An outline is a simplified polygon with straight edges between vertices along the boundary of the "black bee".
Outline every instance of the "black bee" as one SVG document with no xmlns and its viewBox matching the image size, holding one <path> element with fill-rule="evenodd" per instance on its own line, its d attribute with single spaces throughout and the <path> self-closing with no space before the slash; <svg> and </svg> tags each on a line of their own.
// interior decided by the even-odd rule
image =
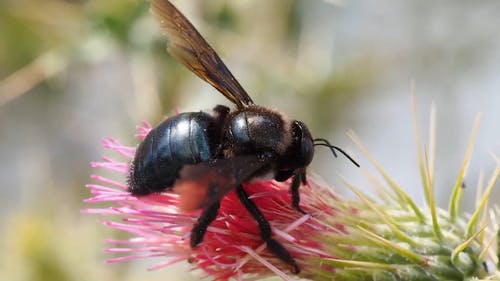
<svg viewBox="0 0 500 281">
<path fill-rule="evenodd" d="M 313 139 L 306 125 L 300 121 L 290 120 L 277 111 L 254 104 L 251 98 L 233 76 L 215 52 L 188 20 L 168 0 L 151 0 L 151 13 L 158 19 L 168 39 L 168 50 L 170 54 L 201 78 L 209 83 L 237 106 L 236 110 L 232 111 L 227 107 L 217 104 L 212 113 L 196 112 L 182 113 L 166 119 L 151 131 L 137 149 L 129 177 L 130 192 L 137 196 L 166 191 L 174 191 L 179 193 L 183 210 L 205 208 L 191 231 L 191 247 L 195 247 L 202 241 L 207 228 L 217 215 L 221 199 L 230 191 L 235 189 L 240 200 L 258 223 L 262 238 L 267 244 L 268 249 L 292 267 L 292 272 L 299 273 L 300 269 L 286 248 L 272 238 L 271 227 L 261 212 L 242 187 L 242 183 L 258 177 L 270 174 L 277 182 L 293 178 L 290 188 L 293 208 L 300 212 L 305 213 L 300 207 L 299 186 L 306 183 L 306 168 L 312 160 L 315 144 L 329 147 L 334 154 L 337 149 L 357 165 L 347 154 L 324 139 Z"/>
</svg>

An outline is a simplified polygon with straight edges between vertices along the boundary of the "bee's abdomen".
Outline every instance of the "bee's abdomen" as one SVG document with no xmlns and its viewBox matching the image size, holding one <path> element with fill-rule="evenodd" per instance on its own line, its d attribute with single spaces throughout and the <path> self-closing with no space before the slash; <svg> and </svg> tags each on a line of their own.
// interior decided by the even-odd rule
<svg viewBox="0 0 500 281">
<path fill-rule="evenodd" d="M 160 192 L 173 186 L 178 177 L 180 171 L 184 165 L 193 164 L 209 161 L 213 157 L 214 137 L 214 129 L 213 118 L 208 114 L 201 112 L 194 113 L 183 113 L 167 119 L 151 131 L 137 149 L 136 154 L 131 166 L 129 178 L 129 188 L 132 193 L 138 195 L 144 195 L 156 192 Z"/>
</svg>

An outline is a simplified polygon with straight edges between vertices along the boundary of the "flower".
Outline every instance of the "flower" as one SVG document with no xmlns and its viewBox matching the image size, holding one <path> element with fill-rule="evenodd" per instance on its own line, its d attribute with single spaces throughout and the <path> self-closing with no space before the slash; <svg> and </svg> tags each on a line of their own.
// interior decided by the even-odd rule
<svg viewBox="0 0 500 281">
<path fill-rule="evenodd" d="M 429 157 L 423 157 L 419 147 L 421 174 L 428 207 L 421 208 L 394 182 L 366 150 L 357 137 L 350 134 L 385 180 L 387 187 L 377 182 L 381 197 L 377 200 L 366 196 L 350 183 L 345 184 L 358 196 L 354 201 L 343 198 L 319 180 L 310 176 L 307 184 L 300 187 L 302 208 L 307 214 L 300 213 L 292 208 L 288 182 L 281 183 L 271 180 L 246 183 L 244 188 L 271 224 L 274 237 L 291 253 L 301 269 L 300 278 L 317 280 L 500 280 L 500 274 L 493 268 L 498 262 L 493 246 L 497 229 L 487 205 L 489 195 L 500 173 L 500 167 L 496 168 L 479 201 L 476 211 L 469 216 L 461 214 L 462 183 L 471 155 L 473 136 L 452 196 L 449 211 L 435 207 L 433 193 L 433 149 L 431 144 Z M 87 185 L 93 196 L 86 203 L 104 202 L 112 206 L 105 208 L 88 208 L 82 212 L 103 215 L 106 226 L 130 233 L 131 238 L 106 240 L 114 245 L 105 251 L 122 255 L 106 260 L 110 263 L 140 258 L 159 257 L 163 260 L 149 269 L 159 269 L 177 262 L 188 261 L 194 269 L 200 269 L 209 279 L 220 280 L 248 278 L 252 280 L 275 274 L 287 281 L 297 277 L 290 273 L 290 268 L 267 249 L 260 236 L 258 225 L 241 203 L 233 190 L 224 197 L 216 220 L 210 225 L 202 243 L 193 250 L 189 245 L 190 230 L 201 211 L 182 213 L 179 207 L 179 196 L 168 192 L 137 197 L 128 193 L 125 179 L 129 172 L 129 161 L 134 157 L 135 147 L 126 146 L 112 138 L 103 139 L 103 146 L 119 154 L 124 160 L 117 161 L 107 157 L 101 162 L 93 162 L 92 167 L 115 171 L 122 176 L 123 181 L 115 181 L 102 176 L 92 175 L 95 183 Z M 150 123 L 143 123 L 138 129 L 137 137 L 142 140 L 151 129 Z"/>
</svg>

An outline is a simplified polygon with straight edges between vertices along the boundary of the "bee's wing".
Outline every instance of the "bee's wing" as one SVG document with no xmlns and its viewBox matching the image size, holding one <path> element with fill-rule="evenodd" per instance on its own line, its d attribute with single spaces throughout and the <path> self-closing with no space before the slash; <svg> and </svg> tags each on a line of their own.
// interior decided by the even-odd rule
<svg viewBox="0 0 500 281">
<path fill-rule="evenodd" d="M 180 208 L 184 211 L 189 211 L 209 206 L 223 198 L 227 193 L 265 167 L 270 164 L 270 160 L 260 158 L 254 155 L 242 156 L 226 159 L 217 160 L 213 163 L 202 163 L 194 165 L 187 165 L 180 171 L 180 178 L 174 186 L 174 192 L 180 195 Z"/>
<path fill-rule="evenodd" d="M 253 104 L 252 100 L 239 83 L 233 76 L 216 53 L 183 14 L 179 11 L 167 0 L 152 0 L 151 5 L 151 13 L 158 19 L 163 30 L 168 40 L 168 51 L 174 57 L 202 79 L 208 82 L 226 97 L 240 108 Z"/>
</svg>

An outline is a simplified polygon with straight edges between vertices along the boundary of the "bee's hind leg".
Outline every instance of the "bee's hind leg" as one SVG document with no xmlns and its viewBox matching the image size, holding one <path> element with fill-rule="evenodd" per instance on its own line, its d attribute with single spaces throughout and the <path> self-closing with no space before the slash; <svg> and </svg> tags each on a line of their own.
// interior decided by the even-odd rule
<svg viewBox="0 0 500 281">
<path fill-rule="evenodd" d="M 204 209 L 204 210 L 193 227 L 191 233 L 191 237 L 190 244 L 193 249 L 200 243 L 201 243 L 209 225 L 216 219 L 220 206 L 220 202 L 217 201 L 211 205 Z"/>
<path fill-rule="evenodd" d="M 248 196 L 248 195 L 241 184 L 236 187 L 237 194 L 239 198 L 242 203 L 258 223 L 260 230 L 262 239 L 266 242 L 268 249 L 284 262 L 292 266 L 292 273 L 296 274 L 300 273 L 300 269 L 296 263 L 294 259 L 286 248 L 277 241 L 272 238 L 272 233 L 270 225 L 256 205 Z"/>
</svg>

